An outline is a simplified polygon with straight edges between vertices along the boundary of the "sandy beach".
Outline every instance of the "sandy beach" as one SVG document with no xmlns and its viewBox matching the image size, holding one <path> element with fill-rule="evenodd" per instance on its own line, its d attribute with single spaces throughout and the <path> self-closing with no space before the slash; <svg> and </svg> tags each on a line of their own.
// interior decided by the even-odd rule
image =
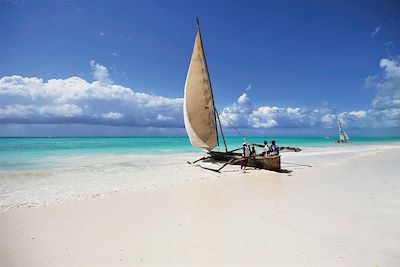
<svg viewBox="0 0 400 267">
<path fill-rule="evenodd" d="M 158 0 L 152 1 L 0 0 L 0 267 L 85 266 L 313 266 L 400 267 L 400 0 L 366 1 L 172 1 Z"/>
<path fill-rule="evenodd" d="M 219 174 L 183 163 L 164 175 L 199 176 L 199 179 L 184 181 L 175 184 L 156 185 L 108 194 L 93 198 L 31 207 L 12 208 L 1 212 L 1 243 L 0 266 L 76 265 L 270 265 L 361 266 L 400 266 L 400 178 L 400 148 L 377 149 L 369 147 L 359 152 L 326 153 L 323 149 L 319 151 L 288 154 L 283 158 L 283 167 L 289 169 L 291 173 L 280 173 L 250 169 L 245 173 L 231 166 Z M 312 168 L 288 163 L 311 164 Z"/>
</svg>

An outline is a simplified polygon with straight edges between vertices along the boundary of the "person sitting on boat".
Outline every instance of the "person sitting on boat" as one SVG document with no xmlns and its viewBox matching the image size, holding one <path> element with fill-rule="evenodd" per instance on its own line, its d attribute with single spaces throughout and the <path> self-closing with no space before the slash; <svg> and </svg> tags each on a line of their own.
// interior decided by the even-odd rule
<svg viewBox="0 0 400 267">
<path fill-rule="evenodd" d="M 264 144 L 263 153 L 262 151 L 261 155 L 266 156 L 270 153 L 270 149 L 268 145 L 268 143 L 265 139 Z"/>
<path fill-rule="evenodd" d="M 280 147 L 276 146 L 275 140 L 272 140 L 271 143 L 270 151 L 269 155 L 279 155 L 279 148 Z"/>
<path fill-rule="evenodd" d="M 243 155 L 241 163 L 241 169 L 244 169 L 245 170 L 247 166 L 250 155 L 250 149 L 246 142 L 244 142 L 243 145 Z"/>
</svg>

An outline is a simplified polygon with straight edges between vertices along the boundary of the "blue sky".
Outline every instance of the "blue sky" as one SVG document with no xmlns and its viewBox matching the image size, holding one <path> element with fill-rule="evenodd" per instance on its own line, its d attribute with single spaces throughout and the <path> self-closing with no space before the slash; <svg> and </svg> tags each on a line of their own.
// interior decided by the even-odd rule
<svg viewBox="0 0 400 267">
<path fill-rule="evenodd" d="M 184 135 L 181 105 L 183 87 L 196 33 L 195 17 L 199 16 L 202 28 L 204 44 L 217 106 L 226 118 L 252 135 L 273 133 L 285 135 L 332 134 L 336 132 L 335 118 L 341 118 L 348 129 L 358 135 L 400 135 L 400 4 L 395 1 L 55 1 L 1 0 L 0 5 L 0 86 L 0 135 L 60 135 L 68 123 L 69 127 L 68 135 L 166 135 Z"/>
</svg>

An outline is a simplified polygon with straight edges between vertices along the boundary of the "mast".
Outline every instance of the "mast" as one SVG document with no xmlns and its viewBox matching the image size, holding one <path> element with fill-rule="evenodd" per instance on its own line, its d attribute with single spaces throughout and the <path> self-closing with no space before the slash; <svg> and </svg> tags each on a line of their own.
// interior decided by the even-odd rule
<svg viewBox="0 0 400 267">
<path fill-rule="evenodd" d="M 214 109 L 214 114 L 215 114 L 214 118 L 215 122 L 215 128 L 217 136 L 217 142 L 219 147 L 218 127 L 216 122 L 218 118 L 218 125 L 219 123 L 221 133 L 226 151 L 228 151 L 225 138 L 223 132 L 221 123 L 218 112 L 217 111 L 215 107 L 214 95 L 213 94 L 211 79 L 209 74 L 207 61 L 206 58 L 205 54 L 204 49 L 201 32 L 200 27 L 200 25 L 198 17 L 196 17 L 196 21 L 200 37 L 202 50 L 206 68 L 206 70 L 208 77 L 209 84 L 211 92 L 211 96 Z"/>
</svg>

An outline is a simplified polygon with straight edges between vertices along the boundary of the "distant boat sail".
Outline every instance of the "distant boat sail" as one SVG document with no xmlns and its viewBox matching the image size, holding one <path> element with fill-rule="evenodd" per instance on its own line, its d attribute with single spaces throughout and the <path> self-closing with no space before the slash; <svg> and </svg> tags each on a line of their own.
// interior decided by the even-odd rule
<svg viewBox="0 0 400 267">
<path fill-rule="evenodd" d="M 218 144 L 218 138 L 215 111 L 213 96 L 206 60 L 203 47 L 200 29 L 199 27 L 197 33 L 190 64 L 185 84 L 184 97 L 184 103 L 183 112 L 185 125 L 191 144 L 196 147 L 203 148 L 209 151 L 216 147 Z"/>
<path fill-rule="evenodd" d="M 338 143 L 346 143 L 350 141 L 350 140 L 347 134 L 344 129 L 340 120 L 338 120 L 339 137 Z"/>
</svg>

